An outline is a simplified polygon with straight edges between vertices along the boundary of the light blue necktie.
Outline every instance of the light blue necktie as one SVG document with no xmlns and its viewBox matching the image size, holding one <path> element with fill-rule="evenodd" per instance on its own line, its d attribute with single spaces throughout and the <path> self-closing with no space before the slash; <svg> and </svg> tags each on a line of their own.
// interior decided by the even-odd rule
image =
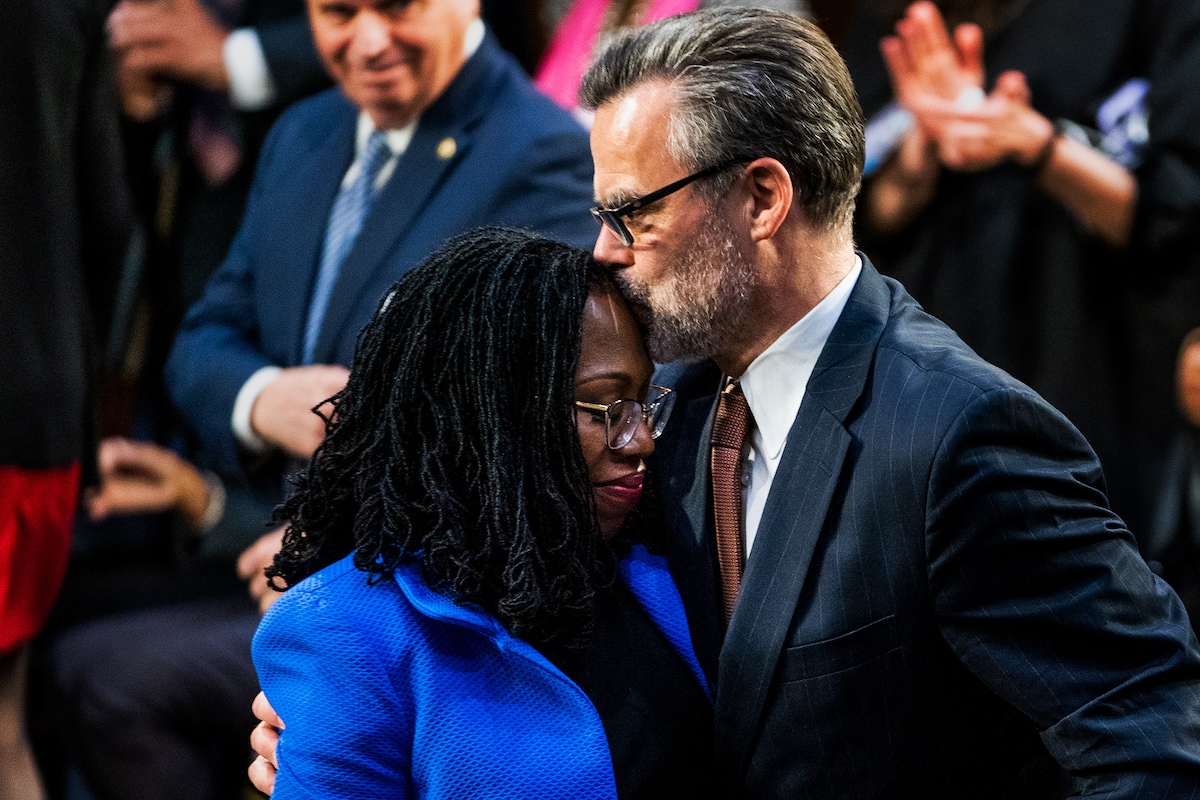
<svg viewBox="0 0 1200 800">
<path fill-rule="evenodd" d="M 375 195 L 375 183 L 380 171 L 392 155 L 385 133 L 375 130 L 368 139 L 361 160 L 361 170 L 353 181 L 341 189 L 335 200 L 329 217 L 319 270 L 313 291 L 305 331 L 303 363 L 311 364 L 324 315 L 341 267 L 361 228 Z"/>
</svg>

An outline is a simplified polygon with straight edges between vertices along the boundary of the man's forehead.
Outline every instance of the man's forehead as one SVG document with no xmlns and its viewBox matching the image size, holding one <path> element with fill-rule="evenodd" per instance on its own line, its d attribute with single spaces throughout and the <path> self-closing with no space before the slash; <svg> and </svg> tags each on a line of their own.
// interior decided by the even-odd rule
<svg viewBox="0 0 1200 800">
<path fill-rule="evenodd" d="M 667 147 L 672 97 L 670 87 L 664 83 L 650 83 L 642 85 L 598 107 L 594 118 L 591 139 L 596 175 L 597 199 L 605 201 L 635 196 L 656 187 L 655 181 L 663 174 L 671 174 L 675 167 Z"/>
<path fill-rule="evenodd" d="M 595 122 L 605 128 L 605 138 L 625 148 L 649 142 L 665 142 L 666 135 L 674 100 L 674 94 L 669 84 L 659 81 L 642 83 L 601 105 L 597 110 Z"/>
</svg>

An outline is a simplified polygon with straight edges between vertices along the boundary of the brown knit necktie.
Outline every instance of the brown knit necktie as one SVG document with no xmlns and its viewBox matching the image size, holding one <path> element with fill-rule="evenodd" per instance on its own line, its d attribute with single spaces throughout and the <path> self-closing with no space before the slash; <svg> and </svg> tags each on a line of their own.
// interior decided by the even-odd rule
<svg viewBox="0 0 1200 800">
<path fill-rule="evenodd" d="M 711 446 L 711 466 L 716 540 L 721 579 L 721 590 L 726 624 L 729 621 L 740 584 L 743 566 L 743 486 L 741 478 L 750 421 L 749 408 L 739 384 L 731 381 L 721 393 L 712 431 Z"/>
</svg>

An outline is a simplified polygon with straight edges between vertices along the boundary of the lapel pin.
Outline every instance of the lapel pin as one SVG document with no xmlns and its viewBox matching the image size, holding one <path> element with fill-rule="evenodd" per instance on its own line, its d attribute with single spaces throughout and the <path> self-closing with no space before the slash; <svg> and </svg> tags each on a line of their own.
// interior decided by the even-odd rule
<svg viewBox="0 0 1200 800">
<path fill-rule="evenodd" d="M 443 160 L 447 160 L 453 157 L 457 151 L 457 143 L 453 138 L 448 137 L 441 140 L 437 146 L 436 152 L 438 157 Z"/>
</svg>

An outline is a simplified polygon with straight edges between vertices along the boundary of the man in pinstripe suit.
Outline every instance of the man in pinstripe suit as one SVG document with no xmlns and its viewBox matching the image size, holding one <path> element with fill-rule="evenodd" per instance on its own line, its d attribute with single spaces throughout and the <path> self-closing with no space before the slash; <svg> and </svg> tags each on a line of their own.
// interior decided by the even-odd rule
<svg viewBox="0 0 1200 800">
<path fill-rule="evenodd" d="M 677 408 L 655 454 L 657 486 L 673 536 L 672 559 L 698 651 L 716 685 L 717 757 L 732 798 L 883 798 L 1200 797 L 1200 653 L 1179 600 L 1141 561 L 1121 520 L 1108 509 L 1099 462 L 1072 424 L 1031 390 L 982 360 L 853 249 L 850 222 L 863 162 L 862 117 L 849 76 L 833 48 L 813 26 L 782 14 L 704 12 L 665 20 L 613 43 L 584 79 L 583 102 L 596 109 L 592 140 L 601 229 L 594 255 L 614 268 L 645 316 L 655 359 L 693 361 L 677 375 Z M 744 572 L 716 556 L 709 444 L 718 389 L 736 381 L 752 416 L 740 500 Z M 720 588 L 736 590 L 728 625 Z"/>
</svg>

